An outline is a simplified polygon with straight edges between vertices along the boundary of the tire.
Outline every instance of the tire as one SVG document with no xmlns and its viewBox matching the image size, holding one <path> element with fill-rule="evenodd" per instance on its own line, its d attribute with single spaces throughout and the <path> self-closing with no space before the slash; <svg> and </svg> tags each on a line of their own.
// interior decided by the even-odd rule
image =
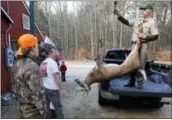
<svg viewBox="0 0 172 120">
<path fill-rule="evenodd" d="M 148 105 L 150 108 L 154 108 L 157 109 L 161 108 L 164 104 L 162 103 L 152 103 Z"/>
<path fill-rule="evenodd" d="M 165 104 L 161 103 L 161 99 L 163 98 L 156 98 L 156 100 L 153 100 L 148 106 L 151 108 L 159 109 L 160 108 Z"/>
<path fill-rule="evenodd" d="M 100 106 L 104 106 L 107 105 L 107 99 L 106 99 L 101 96 L 101 91 L 99 87 L 98 96 L 98 103 Z"/>
</svg>

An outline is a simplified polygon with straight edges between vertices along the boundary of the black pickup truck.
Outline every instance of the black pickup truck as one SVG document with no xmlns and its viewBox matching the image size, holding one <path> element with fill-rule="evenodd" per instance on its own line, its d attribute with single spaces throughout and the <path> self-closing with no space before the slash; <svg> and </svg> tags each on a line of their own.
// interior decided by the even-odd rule
<svg viewBox="0 0 172 120">
<path fill-rule="evenodd" d="M 144 81 L 143 89 L 139 89 L 131 87 L 124 87 L 125 83 L 126 85 L 129 79 L 130 79 L 129 74 L 109 81 L 104 82 L 99 84 L 98 101 L 99 105 L 104 106 L 110 101 L 117 106 L 124 105 L 140 105 L 150 107 L 159 108 L 163 106 L 165 104 L 170 104 L 170 102 L 168 102 L 162 101 L 162 98 L 167 97 L 169 98 L 172 97 L 172 82 L 171 78 L 172 72 L 172 65 L 160 64 L 156 63 L 152 60 L 148 60 L 146 64 L 145 70 L 147 75 L 147 79 L 148 80 Z M 126 58 L 130 52 L 132 50 L 128 49 L 109 49 L 104 55 L 104 56 L 103 60 L 104 64 L 121 64 Z M 136 87 L 137 85 L 137 80 L 136 82 Z"/>
</svg>

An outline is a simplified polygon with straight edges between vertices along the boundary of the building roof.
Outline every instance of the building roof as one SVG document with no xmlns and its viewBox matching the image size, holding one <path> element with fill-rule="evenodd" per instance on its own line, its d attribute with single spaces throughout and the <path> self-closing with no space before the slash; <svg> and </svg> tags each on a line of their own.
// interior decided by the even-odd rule
<svg viewBox="0 0 172 120">
<path fill-rule="evenodd" d="M 1 5 L 1 10 L 3 15 L 5 15 L 5 17 L 8 21 L 10 23 L 14 23 L 14 21 L 12 19 L 4 9 Z"/>
</svg>

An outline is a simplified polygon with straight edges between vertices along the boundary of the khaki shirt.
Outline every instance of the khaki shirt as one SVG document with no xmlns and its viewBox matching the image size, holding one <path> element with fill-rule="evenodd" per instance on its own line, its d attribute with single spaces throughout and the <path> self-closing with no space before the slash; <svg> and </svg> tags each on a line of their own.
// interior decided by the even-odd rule
<svg viewBox="0 0 172 120">
<path fill-rule="evenodd" d="M 129 21 L 129 25 L 135 28 L 133 28 L 134 30 L 133 29 L 132 41 L 134 41 L 134 43 L 137 39 L 137 33 L 140 27 L 139 26 L 141 23 L 142 28 L 142 31 L 144 35 L 144 37 L 145 39 L 147 35 L 158 35 L 159 33 L 158 32 L 158 28 L 156 23 L 154 19 L 150 18 L 146 21 L 144 21 L 140 23 L 136 21 L 137 20 L 127 20 Z"/>
</svg>

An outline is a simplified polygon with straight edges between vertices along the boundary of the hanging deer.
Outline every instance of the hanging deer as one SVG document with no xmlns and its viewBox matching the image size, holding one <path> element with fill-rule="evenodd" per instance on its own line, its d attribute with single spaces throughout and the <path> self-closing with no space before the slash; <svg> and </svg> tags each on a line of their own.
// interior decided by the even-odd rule
<svg viewBox="0 0 172 120">
<path fill-rule="evenodd" d="M 139 70 L 140 68 L 139 47 L 140 49 L 141 44 L 140 39 L 138 39 L 136 44 L 134 48 L 133 48 L 131 52 L 122 64 L 118 65 L 119 64 L 100 64 L 99 59 L 98 62 L 97 67 L 94 67 L 87 75 L 83 81 L 81 81 L 77 79 L 75 80 L 85 91 L 89 91 L 90 89 L 90 85 L 94 83 L 98 82 L 98 83 L 111 80 L 118 77 L 122 76 L 133 71 Z M 144 79 L 146 80 L 146 77 L 143 70 L 138 71 L 142 74 Z"/>
</svg>

